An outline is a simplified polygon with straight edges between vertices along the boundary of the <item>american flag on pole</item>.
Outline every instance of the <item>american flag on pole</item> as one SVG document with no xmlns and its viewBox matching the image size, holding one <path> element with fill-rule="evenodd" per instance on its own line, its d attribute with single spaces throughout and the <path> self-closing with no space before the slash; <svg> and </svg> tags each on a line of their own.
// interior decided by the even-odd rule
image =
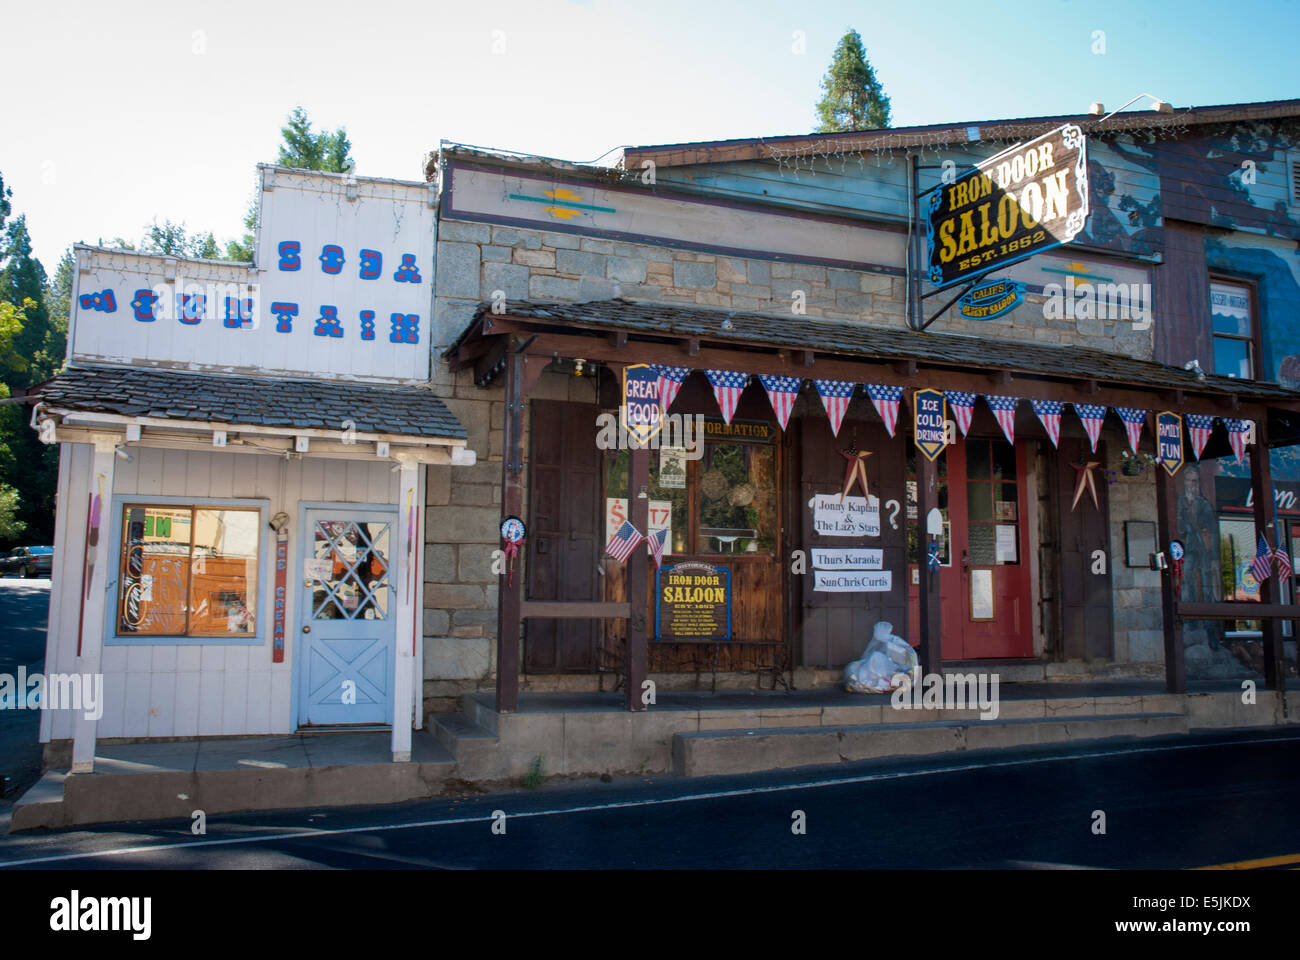
<svg viewBox="0 0 1300 960">
<path fill-rule="evenodd" d="M 1081 421 L 1090 440 L 1092 452 L 1096 453 L 1096 447 L 1106 414 L 1106 407 L 1102 405 L 1073 403 L 1073 405 Z"/>
<path fill-rule="evenodd" d="M 963 436 L 967 434 L 970 426 L 977 394 L 967 392 L 955 391 L 944 391 L 954 419 Z"/>
<path fill-rule="evenodd" d="M 668 531 L 666 528 L 651 533 L 646 539 L 648 549 L 657 569 L 661 568 L 663 553 Z"/>
<path fill-rule="evenodd" d="M 1125 428 L 1130 448 L 1135 456 L 1137 454 L 1142 430 L 1148 414 L 1148 410 L 1136 408 L 1114 407 L 1116 412 L 1124 423 Z"/>
<path fill-rule="evenodd" d="M 624 521 L 606 544 L 605 552 L 612 556 L 620 562 L 625 563 L 632 552 L 643 538 L 642 534 L 634 527 L 630 521 Z"/>
<path fill-rule="evenodd" d="M 766 391 L 781 428 L 785 431 L 794 404 L 797 398 L 802 382 L 801 378 L 767 375 L 760 375 L 759 380 Z"/>
<path fill-rule="evenodd" d="M 894 436 L 899 413 L 900 403 L 903 392 L 902 386 L 894 386 L 874 384 L 866 384 L 866 388 L 875 408 L 882 419 L 890 436 Z"/>
<path fill-rule="evenodd" d="M 1279 582 L 1284 582 L 1289 581 L 1292 576 L 1292 563 L 1287 551 L 1282 549 L 1280 537 L 1278 546 L 1273 549 L 1273 557 L 1277 560 L 1279 576 Z"/>
<path fill-rule="evenodd" d="M 729 424 L 735 412 L 740 397 L 751 375 L 746 373 L 709 369 L 704 372 L 712 386 L 725 423 Z"/>
<path fill-rule="evenodd" d="M 1065 402 L 1048 400 L 1031 400 L 1031 404 L 1047 432 L 1055 447 L 1059 447 L 1059 438 L 1061 418 Z"/>
<path fill-rule="evenodd" d="M 993 412 L 1009 443 L 1014 444 L 1014 426 L 1015 414 L 1020 398 L 1012 396 L 985 395 L 986 401 Z"/>
<path fill-rule="evenodd" d="M 1252 572 L 1258 582 L 1262 583 L 1271 576 L 1271 564 L 1272 552 L 1264 536 L 1260 533 L 1257 549 L 1257 553 L 1251 565 Z"/>
<path fill-rule="evenodd" d="M 655 365 L 658 376 L 658 385 L 663 413 L 667 413 L 677 394 L 682 384 L 691 372 L 690 368 L 661 365 Z"/>
<path fill-rule="evenodd" d="M 837 436 L 844 416 L 857 384 L 848 381 L 815 379 L 814 384 L 829 417 L 833 435 Z"/>
<path fill-rule="evenodd" d="M 1210 415 L 1194 414 L 1189 413 L 1183 416 L 1188 429 L 1188 434 L 1195 457 L 1199 460 L 1213 429 L 1214 417 Z"/>
<path fill-rule="evenodd" d="M 1228 431 L 1230 443 L 1239 463 L 1245 459 L 1248 432 L 1251 425 L 1249 421 L 1243 419 L 1221 418 Z"/>
</svg>

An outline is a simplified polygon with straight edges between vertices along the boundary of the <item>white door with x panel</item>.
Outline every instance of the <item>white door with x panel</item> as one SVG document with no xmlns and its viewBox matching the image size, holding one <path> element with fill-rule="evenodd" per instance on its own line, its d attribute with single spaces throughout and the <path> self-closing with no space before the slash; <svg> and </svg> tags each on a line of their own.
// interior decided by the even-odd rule
<svg viewBox="0 0 1300 960">
<path fill-rule="evenodd" d="M 323 509 L 306 510 L 302 548 L 303 564 L 299 605 L 298 718 L 300 726 L 339 725 L 391 725 L 395 634 L 394 625 L 393 552 L 397 537 L 395 513 Z"/>
</svg>

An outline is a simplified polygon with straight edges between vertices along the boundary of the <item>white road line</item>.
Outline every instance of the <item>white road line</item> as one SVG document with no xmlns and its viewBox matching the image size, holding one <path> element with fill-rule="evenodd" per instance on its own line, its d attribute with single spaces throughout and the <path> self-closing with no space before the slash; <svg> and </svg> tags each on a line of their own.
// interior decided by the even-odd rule
<svg viewBox="0 0 1300 960">
<path fill-rule="evenodd" d="M 564 815 L 728 798 L 892 780 L 985 769 L 1023 766 L 1077 759 L 1088 759 L 1198 749 L 1209 749 L 1234 745 L 1296 742 L 1300 737 L 1277 737 L 1197 744 L 1174 744 L 1164 746 L 1070 754 L 915 770 L 878 773 L 838 779 L 810 781 L 677 796 L 581 805 L 508 814 L 506 820 Z M 93 851 L 0 862 L 0 868 L 25 865 L 213 846 L 238 845 L 341 835 L 371 833 L 492 822 L 494 818 L 490 815 L 330 829 L 307 829 L 295 832 L 233 838 L 189 841 Z"/>
</svg>

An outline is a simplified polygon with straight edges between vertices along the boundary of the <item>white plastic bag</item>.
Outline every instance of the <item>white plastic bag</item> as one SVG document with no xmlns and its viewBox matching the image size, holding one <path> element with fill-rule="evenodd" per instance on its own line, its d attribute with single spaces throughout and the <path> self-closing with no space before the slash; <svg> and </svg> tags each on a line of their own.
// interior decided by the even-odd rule
<svg viewBox="0 0 1300 960">
<path fill-rule="evenodd" d="M 915 650 L 903 639 L 893 634 L 891 622 L 879 621 L 873 629 L 873 634 L 861 658 L 847 665 L 844 672 L 845 688 L 848 692 L 888 692 L 909 681 L 918 661 Z"/>
</svg>

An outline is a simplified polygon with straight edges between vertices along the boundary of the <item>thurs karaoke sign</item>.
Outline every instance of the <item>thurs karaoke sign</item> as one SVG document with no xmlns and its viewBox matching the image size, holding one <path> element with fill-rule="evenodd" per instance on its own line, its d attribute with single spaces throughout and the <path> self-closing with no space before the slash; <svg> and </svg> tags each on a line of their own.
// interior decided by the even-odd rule
<svg viewBox="0 0 1300 960">
<path fill-rule="evenodd" d="M 1086 140 L 1079 126 L 1069 124 L 982 161 L 972 171 L 932 191 L 926 212 L 928 245 L 928 279 L 940 288 L 970 279 L 1073 240 L 1083 230 L 1088 214 Z"/>
</svg>

